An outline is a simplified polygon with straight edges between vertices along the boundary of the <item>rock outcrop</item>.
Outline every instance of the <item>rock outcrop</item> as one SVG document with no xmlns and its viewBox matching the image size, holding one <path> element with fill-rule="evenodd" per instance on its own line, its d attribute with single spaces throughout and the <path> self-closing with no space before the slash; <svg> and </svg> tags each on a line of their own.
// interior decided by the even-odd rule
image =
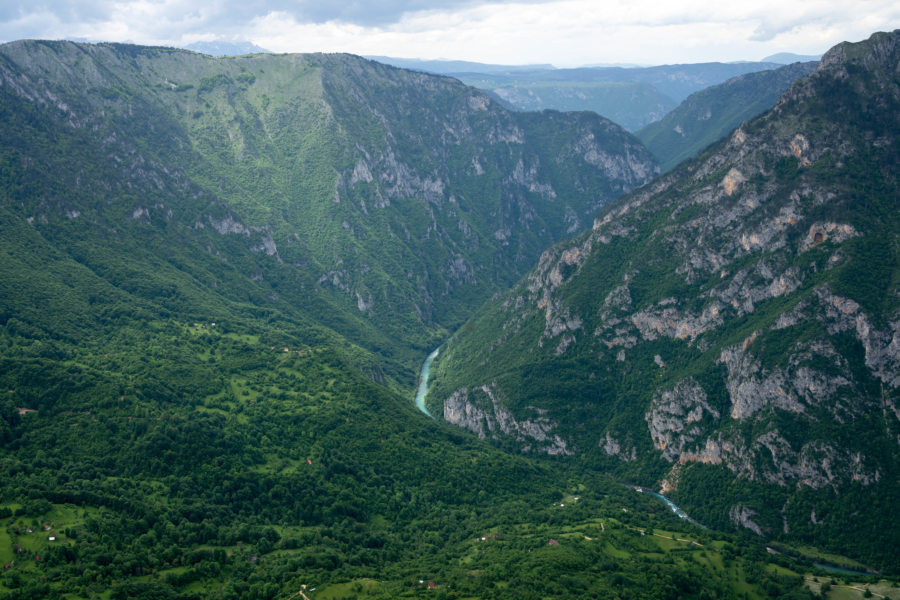
<svg viewBox="0 0 900 600">
<path fill-rule="evenodd" d="M 573 454 L 567 443 L 560 435 L 552 433 L 557 424 L 542 415 L 542 411 L 533 407 L 529 409 L 538 415 L 530 419 L 516 419 L 500 400 L 495 385 L 485 385 L 471 391 L 465 388 L 457 391 L 443 404 L 443 418 L 447 421 L 471 431 L 483 439 L 489 437 L 510 436 L 523 444 L 523 451 L 535 451 L 553 455 L 560 454 Z"/>
</svg>

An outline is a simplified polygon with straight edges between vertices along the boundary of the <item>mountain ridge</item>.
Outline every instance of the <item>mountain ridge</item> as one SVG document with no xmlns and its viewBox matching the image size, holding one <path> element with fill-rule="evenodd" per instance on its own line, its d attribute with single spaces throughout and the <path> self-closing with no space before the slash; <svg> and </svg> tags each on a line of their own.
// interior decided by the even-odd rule
<svg viewBox="0 0 900 600">
<path fill-rule="evenodd" d="M 797 62 L 809 62 L 813 61 L 818 62 L 821 58 L 822 54 L 805 55 L 807 54 L 799 54 L 788 52 L 780 52 L 763 58 L 760 62 L 773 62 L 783 64 L 791 64 Z"/>
</svg>

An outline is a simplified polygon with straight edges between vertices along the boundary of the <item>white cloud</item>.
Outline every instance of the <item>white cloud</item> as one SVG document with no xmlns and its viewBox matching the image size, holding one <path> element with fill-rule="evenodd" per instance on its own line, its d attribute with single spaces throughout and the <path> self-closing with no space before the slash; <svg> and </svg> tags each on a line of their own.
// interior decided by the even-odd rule
<svg viewBox="0 0 900 600">
<path fill-rule="evenodd" d="M 743 7 L 724 3 L 710 7 L 708 1 L 689 0 L 660 7 L 656 1 L 608 2 L 601 4 L 584 0 L 564 0 L 539 4 L 486 4 L 458 11 L 425 11 L 408 15 L 395 24 L 382 27 L 351 26 L 335 22 L 317 25 L 299 23 L 285 13 L 273 13 L 255 21 L 251 29 L 256 43 L 281 51 L 321 50 L 427 58 L 446 58 L 505 63 L 553 62 L 564 66 L 597 62 L 632 62 L 653 63 L 753 59 L 782 50 L 806 53 L 821 52 L 839 41 L 863 39 L 877 29 L 889 29 L 900 22 L 900 10 L 890 2 L 869 2 L 866 11 L 832 2 L 819 1 L 786 3 L 770 0 Z"/>
<path fill-rule="evenodd" d="M 662 63 L 754 59 L 779 51 L 817 53 L 843 40 L 861 40 L 875 31 L 900 27 L 900 3 L 886 0 L 862 0 L 850 5 L 832 0 L 762 0 L 752 3 L 712 3 L 707 0 L 685 0 L 660 3 L 656 0 L 607 1 L 585 0 L 544 0 L 511 2 L 467 0 L 374 0 L 368 3 L 309 0 L 112 0 L 50 0 L 32 5 L 23 0 L 12 0 L 0 12 L 0 38 L 8 40 L 25 37 L 105 39 L 149 44 L 180 45 L 199 40 L 244 39 L 275 51 L 296 52 L 325 51 L 427 58 L 448 58 L 500 63 L 552 62 L 562 66 L 604 62 Z"/>
</svg>

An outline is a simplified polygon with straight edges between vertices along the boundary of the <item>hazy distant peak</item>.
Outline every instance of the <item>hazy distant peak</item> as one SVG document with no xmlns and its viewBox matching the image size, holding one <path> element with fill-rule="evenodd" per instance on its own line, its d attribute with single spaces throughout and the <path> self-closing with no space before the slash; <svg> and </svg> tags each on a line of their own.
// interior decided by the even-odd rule
<svg viewBox="0 0 900 600">
<path fill-rule="evenodd" d="M 638 63 L 621 63 L 614 62 L 610 63 L 594 63 L 582 65 L 577 68 L 645 68 L 657 65 Z"/>
<path fill-rule="evenodd" d="M 805 55 L 783 52 L 781 53 L 777 53 L 766 57 L 762 59 L 762 62 L 772 62 L 782 64 L 789 64 L 799 62 L 817 61 L 821 59 L 822 54 L 810 55 Z"/>
<path fill-rule="evenodd" d="M 401 68 L 423 71 L 438 74 L 467 73 L 504 73 L 524 71 L 549 70 L 556 69 L 552 64 L 504 65 L 490 64 L 460 60 L 440 59 L 433 60 L 414 58 L 401 58 L 382 56 L 366 56 L 365 58 L 393 66 Z"/>
<path fill-rule="evenodd" d="M 186 45 L 184 48 L 190 50 L 217 57 L 228 56 L 235 56 L 248 54 L 267 53 L 272 52 L 247 41 L 238 42 L 218 41 L 203 42 L 201 41 Z"/>
</svg>

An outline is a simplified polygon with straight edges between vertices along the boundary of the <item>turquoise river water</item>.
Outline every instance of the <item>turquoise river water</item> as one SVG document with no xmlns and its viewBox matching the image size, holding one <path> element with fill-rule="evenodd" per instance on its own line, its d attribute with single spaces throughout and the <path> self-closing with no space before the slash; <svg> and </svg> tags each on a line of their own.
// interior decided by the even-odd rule
<svg viewBox="0 0 900 600">
<path fill-rule="evenodd" d="M 438 355 L 440 349 L 435 349 L 426 359 L 422 367 L 417 391 L 415 399 L 415 403 L 418 409 L 429 417 L 435 418 L 428 410 L 425 405 L 425 399 L 428 389 L 428 383 L 430 368 L 431 364 Z"/>
</svg>

